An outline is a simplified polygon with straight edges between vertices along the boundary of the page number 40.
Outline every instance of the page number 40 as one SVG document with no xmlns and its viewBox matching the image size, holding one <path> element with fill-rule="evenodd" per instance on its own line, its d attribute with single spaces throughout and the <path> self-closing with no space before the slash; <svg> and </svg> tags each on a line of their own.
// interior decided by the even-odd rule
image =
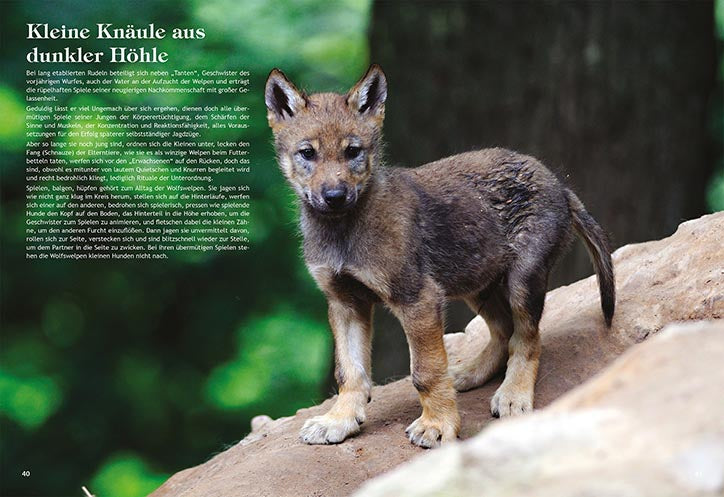
<svg viewBox="0 0 724 497">
<path fill-rule="evenodd" d="M 21 476 L 26 477 L 30 477 L 31 475 L 31 471 L 29 470 L 24 470 L 21 472 Z"/>
</svg>

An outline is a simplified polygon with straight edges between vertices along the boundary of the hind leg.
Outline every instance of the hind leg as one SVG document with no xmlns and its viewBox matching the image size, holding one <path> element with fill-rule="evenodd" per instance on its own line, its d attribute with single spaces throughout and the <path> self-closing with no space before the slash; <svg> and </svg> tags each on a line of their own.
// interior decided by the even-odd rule
<svg viewBox="0 0 724 497">
<path fill-rule="evenodd" d="M 508 359 L 505 379 L 494 395 L 491 401 L 491 411 L 494 416 L 501 417 L 522 414 L 533 410 L 534 390 L 538 368 L 540 352 L 540 340 L 538 326 L 543 310 L 548 272 L 546 264 L 514 267 L 509 274 L 508 282 L 509 298 L 513 324 L 513 333 L 508 344 Z"/>
<path fill-rule="evenodd" d="M 490 340 L 473 360 L 450 365 L 449 371 L 454 380 L 454 385 L 457 391 L 469 390 L 482 385 L 504 368 L 508 354 L 508 342 L 513 332 L 513 323 L 510 306 L 502 288 L 498 286 L 489 296 L 481 294 L 465 299 L 468 306 L 483 317 L 487 324 L 490 332 Z"/>
</svg>

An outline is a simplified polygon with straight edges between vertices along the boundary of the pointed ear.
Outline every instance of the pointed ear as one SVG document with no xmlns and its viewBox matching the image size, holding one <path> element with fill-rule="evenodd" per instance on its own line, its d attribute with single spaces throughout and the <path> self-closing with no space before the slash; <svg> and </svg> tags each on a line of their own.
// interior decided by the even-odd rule
<svg viewBox="0 0 724 497">
<path fill-rule="evenodd" d="M 350 90 L 346 97 L 347 105 L 354 111 L 366 116 L 375 118 L 380 124 L 384 118 L 384 106 L 387 95 L 387 84 L 385 75 L 379 65 L 373 63 L 366 73 Z"/>
<path fill-rule="evenodd" d="M 280 125 L 285 121 L 293 117 L 302 109 L 307 105 L 307 97 L 304 93 L 299 91 L 291 81 L 279 70 L 275 68 L 270 73 L 267 79 L 265 90 L 265 101 L 268 111 L 267 115 L 270 125 L 273 129 Z"/>
</svg>

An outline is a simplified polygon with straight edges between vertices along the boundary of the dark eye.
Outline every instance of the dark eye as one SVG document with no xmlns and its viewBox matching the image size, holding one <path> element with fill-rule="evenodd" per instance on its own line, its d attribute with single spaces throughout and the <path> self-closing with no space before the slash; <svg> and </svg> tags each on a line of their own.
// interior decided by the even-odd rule
<svg viewBox="0 0 724 497">
<path fill-rule="evenodd" d="M 304 148 L 299 151 L 299 152 L 304 159 L 309 161 L 314 159 L 316 155 L 315 150 L 312 148 Z"/>
<path fill-rule="evenodd" d="M 355 159 L 356 158 L 360 155 L 361 151 L 361 147 L 357 146 L 349 145 L 345 150 L 345 155 L 346 159 L 351 160 Z"/>
</svg>

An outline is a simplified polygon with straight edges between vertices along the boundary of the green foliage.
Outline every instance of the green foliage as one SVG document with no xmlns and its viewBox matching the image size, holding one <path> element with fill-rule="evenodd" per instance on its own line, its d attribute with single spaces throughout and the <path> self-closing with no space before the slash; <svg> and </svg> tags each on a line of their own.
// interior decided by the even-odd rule
<svg viewBox="0 0 724 497">
<path fill-rule="evenodd" d="M 135 497 L 149 494 L 165 481 L 168 475 L 152 473 L 142 459 L 135 455 L 127 453 L 120 453 L 114 455 L 102 465 L 91 481 L 90 488 L 97 495 L 113 495 L 119 497 Z"/>
<path fill-rule="evenodd" d="M 53 298 L 48 301 L 43 310 L 42 323 L 42 329 L 49 342 L 60 348 L 68 347 L 75 343 L 83 332 L 84 322 L 85 318 L 83 313 L 77 305 L 70 301 L 57 298 Z"/>
<path fill-rule="evenodd" d="M 19 150 L 23 149 L 25 136 L 24 131 L 25 120 L 24 107 L 19 94 L 8 87 L 4 86 L 0 86 L 0 125 L 0 145 L 1 149 Z"/>
<path fill-rule="evenodd" d="M 710 181 L 707 192 L 707 202 L 709 207 L 712 212 L 720 211 L 724 211 L 724 167 L 721 167 L 718 172 Z"/>
<path fill-rule="evenodd" d="M 711 212 L 724 211 L 724 89 L 724 0 L 715 0 L 715 29 L 719 44 L 719 71 L 718 75 L 719 83 L 718 88 L 713 100 L 711 122 L 712 135 L 718 146 L 718 158 L 716 172 L 710 180 L 707 190 L 707 204 Z"/>
<path fill-rule="evenodd" d="M 51 378 L 43 376 L 17 377 L 0 369 L 0 412 L 9 417 L 25 429 L 31 431 L 39 427 L 52 415 L 62 402 L 62 394 L 59 387 Z"/>
<path fill-rule="evenodd" d="M 0 495 L 76 495 L 83 484 L 100 497 L 145 496 L 175 471 L 200 462 L 248 432 L 250 419 L 259 413 L 282 417 L 322 399 L 328 392 L 323 390 L 331 365 L 331 338 L 326 321 L 324 300 L 301 262 L 293 197 L 274 161 L 263 101 L 263 84 L 271 67 L 279 67 L 305 87 L 339 91 L 350 87 L 369 62 L 366 37 L 371 0 L 324 1 L 206 0 L 134 2 L 132 8 L 118 8 L 114 2 L 57 1 L 50 9 L 43 1 L 6 3 L 2 18 L 5 81 L 0 84 L 1 209 L 2 327 L 0 394 Z M 242 254 L 183 253 L 161 263 L 25 261 L 24 254 L 25 54 L 32 46 L 25 38 L 25 23 L 43 21 L 53 25 L 92 26 L 97 22 L 143 25 L 152 22 L 165 27 L 205 27 L 207 38 L 182 42 L 166 39 L 154 44 L 171 54 L 168 65 L 144 65 L 142 69 L 249 69 L 252 92 L 245 95 L 160 94 L 139 96 L 111 94 L 62 97 L 58 105 L 247 105 L 251 110 L 251 128 L 242 132 L 209 130 L 199 140 L 250 140 L 252 174 L 243 179 L 224 177 L 228 183 L 246 182 L 252 188 L 251 250 Z M 21 479 L 18 464 L 22 461 L 43 478 Z M 108 50 L 108 41 L 90 39 L 82 45 L 89 50 Z M 82 147 L 81 140 L 69 137 L 57 146 Z M 139 69 L 102 63 L 93 69 Z M 135 150 L 138 154 L 154 155 L 157 150 Z M 48 64 L 41 69 L 67 68 Z"/>
<path fill-rule="evenodd" d="M 267 393 L 273 391 L 280 395 L 296 395 L 299 403 L 306 403 L 306 399 L 315 397 L 318 386 L 327 375 L 329 367 L 328 361 L 331 351 L 331 337 L 317 321 L 301 318 L 293 311 L 282 311 L 272 315 L 253 319 L 241 326 L 237 332 L 237 350 L 234 358 L 214 369 L 207 382 L 207 396 L 212 403 L 222 408 L 236 409 L 262 403 L 269 404 Z"/>
</svg>

